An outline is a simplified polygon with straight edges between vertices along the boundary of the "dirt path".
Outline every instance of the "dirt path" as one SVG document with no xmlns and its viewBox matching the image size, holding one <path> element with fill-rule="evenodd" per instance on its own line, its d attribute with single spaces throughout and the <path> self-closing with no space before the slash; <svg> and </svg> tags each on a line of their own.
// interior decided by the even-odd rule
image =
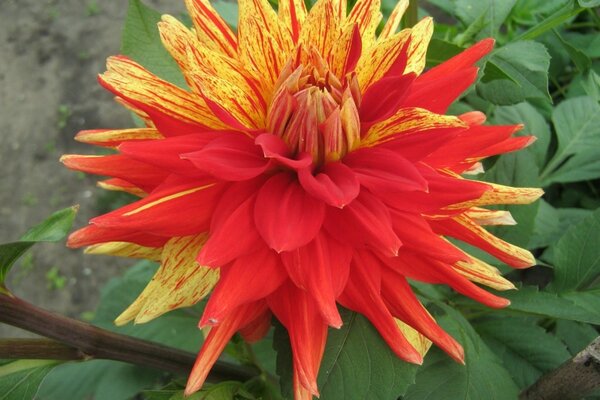
<svg viewBox="0 0 600 400">
<path fill-rule="evenodd" d="M 75 224 L 80 227 L 101 208 L 108 207 L 101 191 L 95 187 L 96 179 L 67 170 L 57 161 L 62 153 L 93 153 L 93 148 L 76 143 L 72 138 L 81 129 L 129 127 L 131 123 L 128 113 L 113 102 L 112 97 L 96 83 L 96 75 L 103 71 L 106 57 L 118 53 L 122 26 L 127 6 L 126 0 L 0 0 L 0 243 L 16 239 L 31 226 L 43 220 L 54 211 L 75 204 L 80 204 L 81 209 Z M 100 289 L 109 278 L 118 274 L 132 262 L 106 257 L 86 256 L 79 250 L 70 250 L 59 244 L 38 246 L 19 263 L 11 275 L 10 288 L 17 294 L 34 303 L 70 316 L 79 317 L 86 311 L 92 311 L 97 303 Z M 146 3 L 166 13 L 181 10 L 183 1 L 155 0 Z M 17 335 L 16 331 L 0 325 L 0 336 Z"/>
</svg>

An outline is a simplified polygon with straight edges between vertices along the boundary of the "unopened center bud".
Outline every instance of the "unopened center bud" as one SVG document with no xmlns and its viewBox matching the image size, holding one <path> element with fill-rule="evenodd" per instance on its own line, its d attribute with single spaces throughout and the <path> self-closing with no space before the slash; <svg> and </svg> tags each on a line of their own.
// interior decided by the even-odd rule
<svg viewBox="0 0 600 400">
<path fill-rule="evenodd" d="M 358 110 L 360 95 L 355 75 L 350 74 L 341 80 L 332 73 L 319 55 L 314 50 L 307 56 L 308 62 L 294 66 L 291 61 L 283 71 L 278 81 L 268 114 L 268 128 L 270 132 L 282 138 L 289 146 L 293 154 L 304 152 L 311 154 L 315 165 L 319 166 L 330 161 L 336 161 L 358 146 L 360 139 L 360 124 Z"/>
</svg>

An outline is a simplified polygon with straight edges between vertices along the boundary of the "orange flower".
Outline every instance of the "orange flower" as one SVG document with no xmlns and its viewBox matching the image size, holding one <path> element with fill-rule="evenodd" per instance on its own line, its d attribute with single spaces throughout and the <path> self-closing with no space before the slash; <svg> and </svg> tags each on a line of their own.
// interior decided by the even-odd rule
<svg viewBox="0 0 600 400">
<path fill-rule="evenodd" d="M 117 149 L 119 154 L 104 156 L 65 155 L 62 160 L 68 168 L 113 177 L 100 183 L 103 188 L 137 194 L 140 200 L 92 220 L 90 225 L 70 235 L 69 246 L 89 246 L 88 252 L 159 260 L 162 266 L 135 302 L 117 318 L 117 323 L 146 322 L 170 310 L 192 305 L 212 292 L 199 326 L 211 327 L 188 382 L 187 394 L 198 390 L 230 337 L 237 331 L 248 340 L 259 340 L 268 330 L 272 313 L 288 330 L 294 355 L 294 383 L 296 400 L 318 395 L 316 379 L 329 327 L 341 327 L 337 303 L 367 316 L 398 357 L 413 363 L 422 363 L 424 336 L 462 363 L 462 347 L 438 326 L 413 293 L 407 279 L 445 285 L 490 307 L 505 307 L 509 301 L 486 292 L 473 282 L 502 290 L 514 288 L 495 268 L 457 248 L 444 238 L 453 237 L 480 248 L 517 269 L 534 264 L 532 254 L 492 236 L 481 225 L 514 224 L 509 212 L 484 209 L 486 205 L 531 203 L 543 193 L 538 189 L 509 187 L 463 179 L 460 174 L 481 171 L 480 159 L 525 147 L 533 138 L 512 136 L 521 126 L 485 126 L 485 116 L 477 111 L 456 117 L 443 115 L 451 103 L 474 82 L 478 69 L 473 65 L 493 48 L 493 39 L 484 40 L 446 62 L 425 72 L 425 52 L 433 30 L 431 19 L 424 19 L 411 29 L 396 31 L 408 1 L 401 0 L 377 36 L 381 16 L 379 0 L 358 0 L 348 15 L 345 0 L 319 0 L 308 13 L 302 0 L 281 0 L 276 13 L 266 0 L 239 0 L 239 32 L 234 33 L 206 0 L 186 0 L 195 27 L 194 31 L 167 15 L 159 25 L 162 42 L 180 66 L 190 90 L 184 90 L 159 78 L 124 56 L 111 57 L 99 82 L 147 123 L 143 129 L 81 131 L 76 137 L 79 141 Z"/>
</svg>

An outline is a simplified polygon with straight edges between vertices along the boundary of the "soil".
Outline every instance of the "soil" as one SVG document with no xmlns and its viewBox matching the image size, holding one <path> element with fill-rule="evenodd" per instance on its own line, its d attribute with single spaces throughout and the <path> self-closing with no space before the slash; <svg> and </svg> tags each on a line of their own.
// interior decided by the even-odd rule
<svg viewBox="0 0 600 400">
<path fill-rule="evenodd" d="M 75 228 L 83 226 L 106 205 L 101 203 L 108 198 L 95 185 L 97 178 L 76 173 L 63 167 L 58 160 L 63 153 L 93 154 L 94 148 L 73 141 L 74 133 L 84 129 L 129 127 L 133 125 L 129 114 L 113 101 L 113 97 L 96 83 L 97 74 L 103 72 L 106 57 L 119 52 L 121 32 L 128 2 L 120 0 L 0 0 L 0 243 L 16 240 L 30 227 L 42 221 L 55 211 L 76 204 L 81 207 L 75 222 Z M 109 257 L 84 255 L 82 250 L 72 250 L 59 243 L 36 245 L 11 271 L 8 286 L 16 295 L 44 308 L 77 318 L 96 308 L 102 286 L 112 277 L 117 276 L 133 262 Z M 165 13 L 177 14 L 183 10 L 183 1 L 163 0 L 146 0 L 145 3 Z M 14 328 L 0 325 L 0 337 L 23 336 L 27 334 Z"/>
</svg>

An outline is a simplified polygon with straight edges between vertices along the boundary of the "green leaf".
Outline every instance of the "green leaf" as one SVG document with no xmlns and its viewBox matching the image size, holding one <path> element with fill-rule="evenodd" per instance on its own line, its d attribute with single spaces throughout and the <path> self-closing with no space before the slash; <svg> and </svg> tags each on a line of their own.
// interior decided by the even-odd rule
<svg viewBox="0 0 600 400">
<path fill-rule="evenodd" d="M 592 62 L 590 58 L 581 50 L 574 46 L 566 40 L 563 37 L 556 29 L 553 29 L 553 33 L 558 39 L 569 56 L 577 68 L 581 72 L 585 72 L 589 70 L 592 66 Z"/>
<path fill-rule="evenodd" d="M 558 242 L 554 248 L 555 278 L 550 287 L 554 291 L 561 292 L 585 289 L 591 286 L 600 276 L 600 224 L 600 208 L 576 225 L 571 227 L 566 233 Z"/>
<path fill-rule="evenodd" d="M 597 149 L 600 144 L 600 105 L 590 97 L 579 97 L 564 101 L 556 107 L 552 117 L 558 141 L 556 152 L 543 171 L 541 177 L 544 186 L 557 182 L 573 182 L 600 177 L 600 159 L 597 153 Z"/>
<path fill-rule="evenodd" d="M 163 46 L 160 37 L 157 24 L 161 19 L 161 14 L 153 9 L 145 5 L 139 0 L 129 0 L 128 10 L 122 37 L 121 49 L 121 53 L 129 57 L 143 66 L 158 76 L 180 87 L 187 88 L 184 78 L 175 61 Z"/>
<path fill-rule="evenodd" d="M 598 332 L 591 325 L 572 321 L 562 320 L 556 321 L 555 332 L 558 337 L 566 344 L 570 354 L 574 356 L 586 347 L 598 336 Z"/>
<path fill-rule="evenodd" d="M 37 242 L 56 242 L 62 240 L 69 232 L 78 209 L 78 206 L 73 206 L 59 211 L 53 214 L 46 220 L 32 228 L 21 237 L 20 241 L 10 243 L 0 244 L 0 287 L 3 286 L 7 275 L 15 261 Z"/>
<path fill-rule="evenodd" d="M 557 210 L 544 200 L 540 198 L 539 205 L 534 224 L 534 229 L 529 246 L 531 249 L 546 247 L 556 242 L 561 237 L 564 232 L 561 228 L 560 221 L 560 216 Z"/>
<path fill-rule="evenodd" d="M 437 348 L 432 349 L 426 357 L 423 365 L 417 373 L 416 384 L 410 387 L 402 400 L 477 400 L 481 399 L 500 400 L 515 400 L 518 396 L 518 389 L 508 373 L 495 355 L 487 346 L 466 319 L 457 311 L 442 303 L 436 303 L 444 310 L 445 315 L 435 317 L 439 324 L 464 346 L 465 354 L 465 365 L 458 364 Z"/>
<path fill-rule="evenodd" d="M 433 38 L 430 42 L 427 53 L 426 63 L 428 67 L 432 67 L 442 63 L 446 61 L 452 57 L 458 54 L 465 49 L 447 41 L 435 38 Z"/>
<path fill-rule="evenodd" d="M 0 400 L 27 400 L 36 398 L 40 385 L 51 371 L 56 366 L 57 362 L 53 360 L 19 360 L 0 366 Z"/>
<path fill-rule="evenodd" d="M 527 40 L 531 40 L 560 25 L 579 14 L 583 9 L 579 7 L 575 6 L 573 2 L 568 2 L 563 8 L 559 9 L 549 16 L 543 19 L 528 30 L 519 35 L 514 41 Z"/>
<path fill-rule="evenodd" d="M 500 70 L 511 79 L 499 79 L 488 81 L 485 77 L 477 86 L 477 91 L 480 96 L 494 104 L 505 105 L 515 104 L 531 98 L 551 99 L 548 90 L 548 71 L 550 64 L 550 57 L 546 49 L 542 44 L 531 41 L 520 41 L 511 43 L 495 51 L 487 61 L 494 65 L 493 71 Z"/>
<path fill-rule="evenodd" d="M 581 7 L 590 8 L 596 7 L 600 6 L 600 0 L 578 0 L 578 2 Z"/>
<path fill-rule="evenodd" d="M 600 289 L 583 292 L 576 292 L 554 293 L 546 291 L 540 291 L 537 287 L 529 286 L 525 286 L 516 291 L 505 292 L 498 294 L 512 301 L 506 311 L 515 311 L 532 315 L 548 317 L 595 324 L 600 324 Z"/>
<path fill-rule="evenodd" d="M 340 310 L 344 325 L 339 329 L 330 329 L 324 355 L 319 372 L 318 383 L 321 400 L 385 399 L 396 400 L 414 380 L 417 367 L 398 359 L 368 320 L 361 315 L 344 309 Z M 277 368 L 281 379 L 283 395 L 291 397 L 292 360 L 289 339 L 284 327 L 278 324 L 275 331 L 275 342 L 274 346 L 278 353 Z"/>
<path fill-rule="evenodd" d="M 497 36 L 500 27 L 506 19 L 517 0 L 482 0 L 478 1 L 466 0 L 456 0 L 455 4 L 457 17 L 463 22 L 468 25 L 483 17 L 484 27 L 480 32 L 480 37 L 490 37 Z"/>
<path fill-rule="evenodd" d="M 542 168 L 545 164 L 549 145 L 551 138 L 551 133 L 550 128 L 544 117 L 537 109 L 527 102 L 523 102 L 512 106 L 500 106 L 495 108 L 494 115 L 494 122 L 498 124 L 504 124 L 508 125 L 515 124 L 524 124 L 524 129 L 519 133 L 523 135 L 532 135 L 536 137 L 536 142 L 529 146 L 527 150 L 534 155 L 538 168 Z"/>
<path fill-rule="evenodd" d="M 503 316 L 492 318 L 476 323 L 474 327 L 495 354 L 502 360 L 502 364 L 506 367 L 515 383 L 521 388 L 525 388 L 537 380 L 542 374 L 558 367 L 571 356 L 560 339 L 546 331 L 530 319 L 522 318 L 508 318 Z"/>
</svg>

